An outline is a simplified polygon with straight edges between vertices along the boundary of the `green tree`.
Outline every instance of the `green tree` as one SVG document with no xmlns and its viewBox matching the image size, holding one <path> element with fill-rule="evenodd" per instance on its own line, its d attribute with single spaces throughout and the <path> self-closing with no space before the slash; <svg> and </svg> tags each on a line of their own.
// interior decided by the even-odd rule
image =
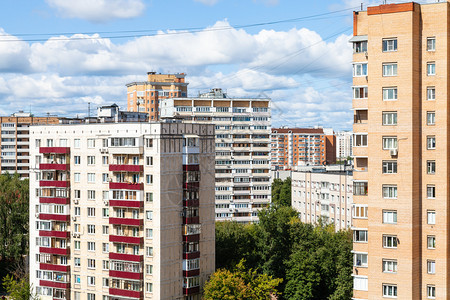
<svg viewBox="0 0 450 300">
<path fill-rule="evenodd" d="M 258 274 L 254 269 L 245 269 L 245 261 L 241 260 L 236 266 L 232 272 L 224 269 L 220 269 L 214 273 L 204 287 L 204 300 L 211 300 L 221 299 L 230 300 L 260 300 L 271 299 L 271 295 L 277 295 L 277 287 L 282 281 L 282 279 L 275 279 L 265 274 Z"/>
<path fill-rule="evenodd" d="M 3 286 L 8 294 L 9 299 L 16 300 L 36 300 L 40 298 L 31 290 L 33 289 L 29 282 L 28 277 L 24 277 L 16 280 L 12 275 L 8 275 L 3 278 Z"/>
<path fill-rule="evenodd" d="M 291 178 L 289 177 L 284 180 L 284 181 L 280 179 L 275 179 L 272 184 L 272 202 L 274 205 L 281 206 L 291 206 Z"/>
</svg>

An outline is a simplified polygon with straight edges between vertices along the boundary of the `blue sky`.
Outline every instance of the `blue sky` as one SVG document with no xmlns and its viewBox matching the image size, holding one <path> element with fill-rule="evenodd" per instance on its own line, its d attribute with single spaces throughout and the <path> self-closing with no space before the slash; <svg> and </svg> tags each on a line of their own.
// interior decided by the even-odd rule
<svg viewBox="0 0 450 300">
<path fill-rule="evenodd" d="M 347 40 L 351 37 L 352 10 L 359 6 L 361 1 L 349 0 L 152 0 L 18 0 L 0 2 L 0 114 L 7 115 L 19 110 L 30 110 L 37 115 L 49 113 L 65 116 L 84 115 L 89 101 L 92 106 L 114 103 L 126 107 L 126 83 L 137 80 L 145 80 L 147 71 L 170 72 L 186 72 L 191 96 L 215 87 L 222 87 L 232 96 L 257 96 L 263 93 L 273 99 L 273 126 L 283 125 L 305 127 L 319 125 L 337 130 L 351 129 L 352 116 L 351 105 L 351 47 Z M 289 19 L 296 19 L 289 22 L 266 24 Z M 382 1 L 373 1 L 369 4 L 378 4 Z M 194 33 L 188 28 L 198 28 Z M 266 25 L 247 26 L 262 23 Z"/>
</svg>

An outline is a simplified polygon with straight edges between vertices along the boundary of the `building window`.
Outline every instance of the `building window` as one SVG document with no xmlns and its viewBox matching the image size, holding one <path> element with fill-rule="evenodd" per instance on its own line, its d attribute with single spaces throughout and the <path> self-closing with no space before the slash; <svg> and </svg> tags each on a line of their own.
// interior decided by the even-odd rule
<svg viewBox="0 0 450 300">
<path fill-rule="evenodd" d="M 383 211 L 383 223 L 388 224 L 396 224 L 397 222 L 397 211 L 391 211 L 385 210 L 387 211 Z"/>
<path fill-rule="evenodd" d="M 427 112 L 427 125 L 435 125 L 435 113 L 434 111 L 432 112 Z"/>
<path fill-rule="evenodd" d="M 108 156 L 102 156 L 102 164 L 104 165 L 108 165 L 109 164 L 109 160 Z"/>
<path fill-rule="evenodd" d="M 368 182 L 361 182 L 357 181 L 353 183 L 353 194 L 356 195 L 362 196 L 366 196 L 368 192 Z"/>
<path fill-rule="evenodd" d="M 109 270 L 109 261 L 107 260 L 103 260 L 102 263 L 102 269 L 105 270 Z"/>
<path fill-rule="evenodd" d="M 109 216 L 109 208 L 103 208 L 102 211 L 102 217 L 104 218 L 108 218 Z"/>
<path fill-rule="evenodd" d="M 436 141 L 435 136 L 427 136 L 427 149 L 431 150 L 435 149 L 436 145 Z"/>
<path fill-rule="evenodd" d="M 109 226 L 107 225 L 103 225 L 102 228 L 102 234 L 104 235 L 108 235 L 109 233 Z"/>
<path fill-rule="evenodd" d="M 88 234 L 95 234 L 95 225 L 89 224 L 87 226 L 88 230 Z"/>
<path fill-rule="evenodd" d="M 382 51 L 385 52 L 397 51 L 397 39 L 395 38 L 392 38 L 388 39 L 383 39 L 382 42 Z"/>
<path fill-rule="evenodd" d="M 436 222 L 436 214 L 434 210 L 428 210 L 427 213 L 427 224 L 432 225 L 434 225 Z"/>
<path fill-rule="evenodd" d="M 74 264 L 76 267 L 80 267 L 81 265 L 81 259 L 79 257 L 75 257 L 74 260 Z"/>
<path fill-rule="evenodd" d="M 397 285 L 389 284 L 383 284 L 383 297 L 397 298 Z"/>
<path fill-rule="evenodd" d="M 74 216 L 80 216 L 81 214 L 81 208 L 79 207 L 75 207 L 74 210 Z"/>
<path fill-rule="evenodd" d="M 383 97 L 383 101 L 394 101 L 398 99 L 397 87 L 387 87 L 382 89 Z"/>
<path fill-rule="evenodd" d="M 435 274 L 435 261 L 433 260 L 428 260 L 427 263 L 427 273 L 430 274 Z"/>
<path fill-rule="evenodd" d="M 88 174 L 87 178 L 88 176 L 88 183 L 95 183 L 95 173 L 88 173 L 87 176 Z"/>
<path fill-rule="evenodd" d="M 151 156 L 147 156 L 146 159 L 146 165 L 148 166 L 152 166 L 153 164 L 153 157 Z"/>
<path fill-rule="evenodd" d="M 435 185 L 427 185 L 427 198 L 430 199 L 435 199 L 436 194 L 435 189 Z"/>
<path fill-rule="evenodd" d="M 397 260 L 395 260 L 383 259 L 383 272 L 386 273 L 397 273 Z"/>
<path fill-rule="evenodd" d="M 429 160 L 431 161 L 427 161 L 427 173 L 430 174 L 435 174 L 436 170 L 436 163 L 433 159 L 433 161 Z"/>
<path fill-rule="evenodd" d="M 382 190 L 382 192 L 383 198 L 388 199 L 397 199 L 397 186 L 395 185 L 383 185 Z"/>
<path fill-rule="evenodd" d="M 88 246 L 88 251 L 95 251 L 95 242 L 87 242 Z"/>
<path fill-rule="evenodd" d="M 435 299 L 436 295 L 436 289 L 434 285 L 427 285 L 427 298 L 430 299 Z"/>
<path fill-rule="evenodd" d="M 88 190 L 88 200 L 95 200 L 95 190 Z"/>
<path fill-rule="evenodd" d="M 109 174 L 107 173 L 102 173 L 102 181 L 103 183 L 107 183 L 109 180 Z"/>
<path fill-rule="evenodd" d="M 87 147 L 90 148 L 95 148 L 95 139 L 87 139 Z"/>
<path fill-rule="evenodd" d="M 89 293 L 87 295 L 87 300 L 95 300 L 95 294 Z M 94 286 L 95 284 L 95 277 L 94 279 Z"/>
<path fill-rule="evenodd" d="M 398 244 L 397 236 L 393 235 L 383 235 L 383 247 L 386 248 L 397 248 L 397 242 Z"/>
<path fill-rule="evenodd" d="M 91 269 L 95 269 L 95 259 L 90 259 L 86 260 L 88 261 L 88 268 Z"/>
<path fill-rule="evenodd" d="M 152 184 L 153 182 L 153 175 L 146 175 L 146 183 L 148 184 Z"/>
<path fill-rule="evenodd" d="M 382 138 L 383 146 L 383 150 L 397 149 L 397 138 L 395 137 L 384 137 Z"/>
<path fill-rule="evenodd" d="M 397 172 L 397 161 L 383 161 L 382 164 L 382 170 L 383 174 L 396 174 Z"/>
<path fill-rule="evenodd" d="M 109 278 L 103 278 L 103 287 L 107 287 L 105 288 L 109 287 Z M 109 299 L 109 298 L 110 297 L 106 298 Z"/>
<path fill-rule="evenodd" d="M 94 165 L 95 163 L 95 156 L 88 156 L 87 159 L 88 165 Z"/>
<path fill-rule="evenodd" d="M 109 243 L 102 243 L 102 252 L 105 253 L 109 253 Z"/>
<path fill-rule="evenodd" d="M 364 276 L 353 276 L 353 289 L 356 290 L 364 291 L 368 291 L 368 278 Z"/>
<path fill-rule="evenodd" d="M 153 247 L 146 247 L 146 256 L 148 257 L 152 257 L 153 255 Z"/>
<path fill-rule="evenodd" d="M 153 274 L 153 265 L 146 265 L 146 274 L 149 275 Z"/>
<path fill-rule="evenodd" d="M 428 76 L 432 76 L 436 75 L 435 64 L 435 62 L 431 62 L 427 63 L 427 74 Z"/>
<path fill-rule="evenodd" d="M 364 243 L 368 241 L 368 237 L 367 230 L 354 230 L 353 233 L 353 241 L 356 242 L 364 242 Z"/>
<path fill-rule="evenodd" d="M 382 67 L 383 71 L 383 76 L 387 77 L 388 76 L 397 76 L 397 63 L 384 63 Z"/>
<path fill-rule="evenodd" d="M 382 115 L 382 124 L 385 125 L 397 125 L 397 112 L 383 112 Z"/>
<path fill-rule="evenodd" d="M 436 240 L 435 236 L 427 236 L 427 248 L 430 249 L 435 249 L 436 241 Z"/>
<path fill-rule="evenodd" d="M 367 52 L 367 46 L 368 42 L 366 41 L 359 41 L 357 42 L 353 42 L 353 53 L 356 53 Z"/>
<path fill-rule="evenodd" d="M 368 215 L 368 208 L 369 207 L 365 206 L 354 205 L 353 213 L 353 217 L 356 218 L 367 219 Z"/>
<path fill-rule="evenodd" d="M 88 217 L 95 217 L 95 208 L 93 207 L 88 207 L 87 210 Z"/>
<path fill-rule="evenodd" d="M 81 242 L 76 240 L 75 239 L 74 244 L 75 250 L 80 250 L 81 248 Z"/>
<path fill-rule="evenodd" d="M 357 267 L 367 267 L 368 265 L 368 254 L 366 253 L 354 253 L 354 266 Z"/>
<path fill-rule="evenodd" d="M 81 159 L 80 156 L 74 156 L 74 163 L 75 165 L 79 165 L 81 163 Z"/>
<path fill-rule="evenodd" d="M 353 77 L 357 77 L 366 76 L 368 75 L 368 70 L 367 68 L 368 64 L 366 63 L 354 63 L 353 66 Z"/>
<path fill-rule="evenodd" d="M 368 135 L 366 134 L 354 134 L 353 137 L 353 146 L 356 147 L 366 147 L 368 144 Z"/>
<path fill-rule="evenodd" d="M 80 173 L 74 173 L 74 182 L 80 182 L 80 180 L 81 176 Z"/>
<path fill-rule="evenodd" d="M 435 100 L 435 87 L 427 87 L 427 100 Z"/>
<path fill-rule="evenodd" d="M 146 202 L 153 202 L 153 193 L 151 192 L 147 192 L 146 195 Z"/>
<path fill-rule="evenodd" d="M 153 220 L 153 211 L 148 210 L 147 212 L 146 210 L 146 220 Z"/>
<path fill-rule="evenodd" d="M 366 86 L 362 86 L 364 87 L 353 87 L 353 98 L 356 99 L 367 99 L 368 97 L 368 87 Z"/>
<path fill-rule="evenodd" d="M 427 39 L 427 51 L 435 51 L 435 45 L 436 41 L 435 37 L 430 37 L 428 38 Z"/>
</svg>

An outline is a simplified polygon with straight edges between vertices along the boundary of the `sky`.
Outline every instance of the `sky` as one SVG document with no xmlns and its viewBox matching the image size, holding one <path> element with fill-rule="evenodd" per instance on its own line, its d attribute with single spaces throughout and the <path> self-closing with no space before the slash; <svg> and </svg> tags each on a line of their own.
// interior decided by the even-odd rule
<svg viewBox="0 0 450 300">
<path fill-rule="evenodd" d="M 126 83 L 146 80 L 147 71 L 166 73 L 186 73 L 190 97 L 213 88 L 223 88 L 231 97 L 254 97 L 267 96 L 272 99 L 272 126 L 308 127 L 315 126 L 331 127 L 336 130 L 351 130 L 353 115 L 351 108 L 351 70 L 352 52 L 349 40 L 352 35 L 352 11 L 361 9 L 361 1 L 354 0 L 87 0 L 18 0 L 0 2 L 0 115 L 9 115 L 20 110 L 39 115 L 52 114 L 69 117 L 87 115 L 89 102 L 92 110 L 96 106 L 115 103 L 126 109 Z M 363 8 L 384 2 L 371 0 L 363 3 Z"/>
</svg>

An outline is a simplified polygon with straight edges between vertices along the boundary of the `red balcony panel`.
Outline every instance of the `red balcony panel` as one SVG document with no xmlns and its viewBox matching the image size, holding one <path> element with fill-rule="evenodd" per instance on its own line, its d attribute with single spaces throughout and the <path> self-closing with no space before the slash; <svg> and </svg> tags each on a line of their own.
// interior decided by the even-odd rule
<svg viewBox="0 0 450 300">
<path fill-rule="evenodd" d="M 70 198 L 51 197 L 50 197 L 40 197 L 39 202 L 42 203 L 46 203 L 63 204 L 69 204 L 70 202 Z"/>
<path fill-rule="evenodd" d="M 135 262 L 139 262 L 143 261 L 143 255 L 139 255 L 125 254 L 109 252 L 109 259 L 112 260 L 117 260 Z"/>
<path fill-rule="evenodd" d="M 200 269 L 194 269 L 196 270 L 184 271 L 183 272 L 183 276 L 185 277 L 189 277 L 196 276 L 200 275 Z"/>
<path fill-rule="evenodd" d="M 110 235 L 109 237 L 109 241 L 112 242 L 122 243 L 135 244 L 139 244 L 139 245 L 143 243 L 143 238 L 141 237 L 120 236 L 117 235 Z"/>
<path fill-rule="evenodd" d="M 70 266 L 66 265 L 58 265 L 54 264 L 40 263 L 39 269 L 41 270 L 45 270 L 62 272 L 66 272 L 66 273 L 70 272 Z"/>
<path fill-rule="evenodd" d="M 130 200 L 110 200 L 109 203 L 110 206 L 115 207 L 129 207 L 138 208 L 143 207 L 143 203 L 142 201 Z"/>
<path fill-rule="evenodd" d="M 40 230 L 39 232 L 39 236 L 53 237 L 62 238 L 68 238 L 69 236 L 69 232 L 67 231 L 54 231 Z"/>
<path fill-rule="evenodd" d="M 200 223 L 199 218 L 199 216 L 195 216 L 197 217 L 187 217 L 183 218 L 183 224 L 198 224 Z"/>
<path fill-rule="evenodd" d="M 46 181 L 41 180 L 39 183 L 40 186 L 43 187 L 70 187 L 70 182 L 68 181 L 60 181 L 56 180 Z"/>
<path fill-rule="evenodd" d="M 195 259 L 200 257 L 200 253 L 198 250 L 197 252 L 183 253 L 183 259 Z"/>
<path fill-rule="evenodd" d="M 141 219 L 120 218 L 115 218 L 111 217 L 109 219 L 109 224 L 120 225 L 138 226 L 142 226 L 143 224 L 143 220 Z"/>
<path fill-rule="evenodd" d="M 183 235 L 183 242 L 199 242 L 200 238 L 200 234 L 195 234 L 197 235 Z"/>
<path fill-rule="evenodd" d="M 119 271 L 111 270 L 110 269 L 109 274 L 110 277 L 123 278 L 135 280 L 142 280 L 143 278 L 143 273 L 139 273 L 131 272 Z"/>
<path fill-rule="evenodd" d="M 52 281 L 44 280 L 40 280 L 40 286 L 56 288 L 62 289 L 66 289 L 70 288 L 70 283 L 64 283 Z"/>
<path fill-rule="evenodd" d="M 40 247 L 39 250 L 40 253 L 54 254 L 57 255 L 65 255 L 63 256 L 69 255 L 69 248 L 54 248 Z"/>
<path fill-rule="evenodd" d="M 64 221 L 69 221 L 69 215 L 50 214 L 39 213 L 39 219 L 42 220 L 47 220 Z"/>
<path fill-rule="evenodd" d="M 184 188 L 190 190 L 198 190 L 199 188 L 199 182 L 191 182 L 189 183 L 184 183 Z"/>
<path fill-rule="evenodd" d="M 184 288 L 183 290 L 183 294 L 185 295 L 189 295 L 198 294 L 200 291 L 200 287 L 192 287 L 190 288 Z"/>
<path fill-rule="evenodd" d="M 143 190 L 144 185 L 142 184 L 144 183 L 134 183 L 116 182 L 110 182 L 109 185 L 109 189 L 115 189 L 134 190 Z"/>
<path fill-rule="evenodd" d="M 141 165 L 109 165 L 109 171 L 118 172 L 143 172 L 143 166 Z"/>
<path fill-rule="evenodd" d="M 183 203 L 184 201 L 183 205 L 186 207 L 199 207 L 199 199 L 192 199 L 188 200 L 184 200 Z"/>
<path fill-rule="evenodd" d="M 64 171 L 69 170 L 69 164 L 61 164 L 51 163 L 49 164 L 40 164 L 39 167 L 40 170 L 57 170 Z"/>
<path fill-rule="evenodd" d="M 70 152 L 70 147 L 40 147 L 39 152 L 40 153 L 47 153 L 64 154 L 69 154 Z"/>
<path fill-rule="evenodd" d="M 113 288 L 109 288 L 109 294 L 112 295 L 127 297 L 132 298 L 142 298 L 143 296 L 143 292 L 137 291 L 126 290 Z"/>
<path fill-rule="evenodd" d="M 195 165 L 183 165 L 183 170 L 186 171 L 199 171 L 200 169 L 200 168 L 199 164 Z"/>
</svg>

